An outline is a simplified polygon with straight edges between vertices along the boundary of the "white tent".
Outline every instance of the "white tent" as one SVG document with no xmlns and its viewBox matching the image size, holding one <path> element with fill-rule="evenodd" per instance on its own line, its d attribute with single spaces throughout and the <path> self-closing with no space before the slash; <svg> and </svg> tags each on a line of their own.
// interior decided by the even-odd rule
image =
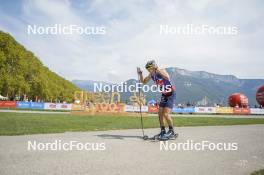
<svg viewBox="0 0 264 175">
<path fill-rule="evenodd" d="M 0 100 L 7 100 L 8 98 L 1 95 L 0 96 Z"/>
</svg>

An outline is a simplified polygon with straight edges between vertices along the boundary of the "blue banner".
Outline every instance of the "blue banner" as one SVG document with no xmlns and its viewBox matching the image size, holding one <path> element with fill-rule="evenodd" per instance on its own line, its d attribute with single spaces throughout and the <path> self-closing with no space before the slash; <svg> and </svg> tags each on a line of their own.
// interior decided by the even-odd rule
<svg viewBox="0 0 264 175">
<path fill-rule="evenodd" d="M 194 113 L 195 111 L 194 107 L 181 108 L 175 107 L 172 109 L 172 112 L 177 113 Z"/>
<path fill-rule="evenodd" d="M 35 109 L 44 109 L 44 103 L 38 102 L 31 102 L 30 106 L 31 104 L 30 108 Z"/>
<path fill-rule="evenodd" d="M 16 107 L 19 108 L 24 108 L 39 109 L 44 109 L 44 103 L 34 102 L 27 102 L 20 101 L 16 102 Z"/>
<path fill-rule="evenodd" d="M 27 102 L 19 101 L 17 102 L 16 103 L 16 107 L 19 108 L 30 108 L 30 102 Z"/>
</svg>

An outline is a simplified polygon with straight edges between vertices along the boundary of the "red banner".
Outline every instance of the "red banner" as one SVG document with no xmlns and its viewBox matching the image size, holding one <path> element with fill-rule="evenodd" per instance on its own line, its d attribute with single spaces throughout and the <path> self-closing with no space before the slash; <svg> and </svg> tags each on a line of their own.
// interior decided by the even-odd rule
<svg viewBox="0 0 264 175">
<path fill-rule="evenodd" d="M 0 101 L 0 108 L 16 108 L 16 101 Z"/>
<path fill-rule="evenodd" d="M 237 107 L 233 108 L 234 115 L 235 114 L 242 114 L 247 115 L 245 114 L 250 114 L 250 109 L 248 108 L 235 108 Z"/>
<path fill-rule="evenodd" d="M 158 106 L 154 106 L 150 105 L 149 107 L 148 105 L 148 112 L 151 113 L 158 113 Z"/>
</svg>

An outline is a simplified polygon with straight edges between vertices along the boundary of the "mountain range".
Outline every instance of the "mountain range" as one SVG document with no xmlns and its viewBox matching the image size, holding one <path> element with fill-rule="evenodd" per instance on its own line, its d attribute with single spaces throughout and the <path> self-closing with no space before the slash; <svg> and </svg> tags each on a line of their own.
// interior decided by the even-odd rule
<svg viewBox="0 0 264 175">
<path fill-rule="evenodd" d="M 25 95 L 32 100 L 37 99 L 45 101 L 73 101 L 74 92 L 80 90 L 93 91 L 95 83 L 100 83 L 103 85 L 109 85 L 114 83 L 89 80 L 74 80 L 71 82 L 58 75 L 47 68 L 34 53 L 28 50 L 14 39 L 10 34 L 0 31 L 0 94 L 8 97 L 11 99 L 20 98 Z M 245 94 L 249 99 L 250 105 L 256 105 L 257 103 L 255 98 L 257 89 L 264 84 L 264 79 L 240 79 L 232 75 L 220 75 L 202 71 L 191 71 L 174 67 L 165 68 L 169 74 L 174 85 L 176 85 L 176 95 L 177 93 L 176 103 L 184 104 L 188 103 L 197 105 L 209 105 L 220 104 L 227 105 L 227 100 L 230 94 L 238 92 Z M 147 101 L 154 99 L 157 100 L 161 97 L 159 93 L 148 92 L 144 94 Z M 129 97 L 135 94 L 129 92 L 121 93 L 121 102 L 130 102 Z M 128 86 L 137 83 L 136 79 L 123 80 Z M 153 85 L 152 80 L 148 85 Z"/>
<path fill-rule="evenodd" d="M 192 71 L 179 68 L 175 67 L 170 67 L 166 69 L 170 76 L 173 83 L 176 87 L 176 104 L 188 104 L 186 103 L 197 105 L 212 105 L 219 104 L 227 106 L 228 102 L 228 97 L 233 93 L 241 93 L 245 94 L 248 98 L 251 106 L 257 105 L 256 98 L 256 94 L 257 90 L 260 86 L 264 84 L 264 79 L 240 79 L 233 75 L 222 75 L 211 73 L 204 71 Z M 72 83 L 84 90 L 89 91 L 93 91 L 94 87 L 94 83 L 110 84 L 112 83 L 94 81 L 90 80 L 73 80 Z M 149 93 L 145 93 L 146 99 L 148 101 L 153 99 L 157 101 L 160 97 L 160 93 L 147 92 Z M 125 93 L 121 93 L 121 101 L 128 102 L 131 95 L 134 94 L 127 92 Z M 134 84 L 138 81 L 135 79 L 130 79 L 125 81 L 128 85 Z M 149 85 L 153 85 L 153 82 L 150 82 Z"/>
</svg>

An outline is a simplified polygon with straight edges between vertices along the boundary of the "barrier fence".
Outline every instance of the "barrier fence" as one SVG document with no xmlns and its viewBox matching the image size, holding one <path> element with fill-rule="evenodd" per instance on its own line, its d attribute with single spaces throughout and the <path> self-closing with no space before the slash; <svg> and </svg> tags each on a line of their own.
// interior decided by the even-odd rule
<svg viewBox="0 0 264 175">
<path fill-rule="evenodd" d="M 242 108 L 220 107 L 188 107 L 182 108 L 178 107 L 174 107 L 172 110 L 173 113 L 186 114 L 237 114 L 246 115 L 253 114 L 264 115 L 264 109 L 256 108 Z M 86 109 L 86 107 L 84 106 L 79 104 L 61 103 L 52 103 L 34 102 L 12 101 L 0 101 L 0 108 L 8 108 L 15 109 L 13 108 L 24 109 L 30 109 L 51 110 L 55 110 L 76 111 L 74 110 L 81 111 Z M 98 103 L 93 106 L 95 108 L 95 112 L 139 112 L 140 110 L 139 106 L 127 105 L 121 103 L 117 104 Z M 141 107 L 141 111 L 147 113 L 158 113 L 158 106 L 154 106 L 150 105 L 151 106 L 143 106 Z"/>
</svg>

